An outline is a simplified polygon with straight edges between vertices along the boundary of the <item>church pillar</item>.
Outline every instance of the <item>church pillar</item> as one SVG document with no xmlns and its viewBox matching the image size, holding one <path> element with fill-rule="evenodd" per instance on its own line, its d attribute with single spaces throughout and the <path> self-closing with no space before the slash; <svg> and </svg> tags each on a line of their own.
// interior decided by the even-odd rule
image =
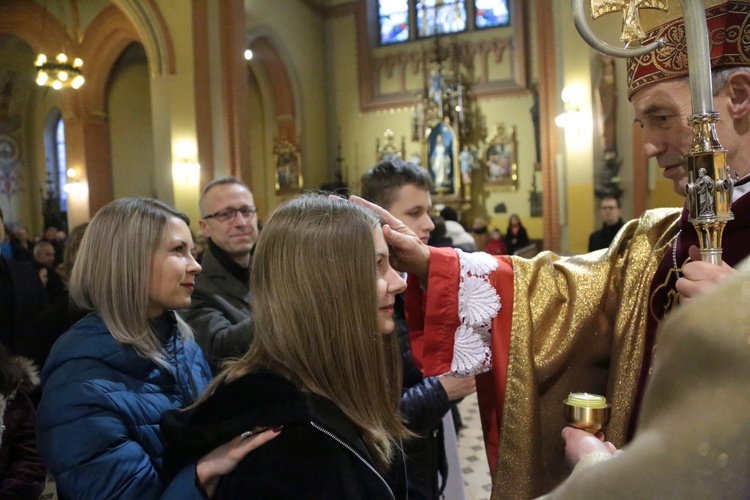
<svg viewBox="0 0 750 500">
<path fill-rule="evenodd" d="M 588 237 L 594 229 L 594 156 L 592 100 L 592 60 L 595 53 L 578 34 L 575 28 L 567 5 L 553 1 L 560 28 L 558 49 L 559 75 L 558 89 L 568 89 L 566 97 L 571 99 L 569 103 L 563 104 L 562 93 L 558 96 L 559 112 L 577 112 L 570 126 L 560 130 L 563 146 L 561 150 L 558 178 L 563 202 L 561 206 L 562 215 L 560 219 L 561 231 L 561 252 L 566 253 L 586 253 L 588 248 Z"/>
<path fill-rule="evenodd" d="M 554 121 L 557 99 L 555 49 L 555 24 L 553 16 L 552 0 L 538 0 L 536 13 L 537 17 L 537 41 L 539 92 L 539 113 L 542 173 L 543 199 L 543 223 L 544 249 L 559 251 L 560 245 L 559 202 L 557 178 L 557 165 L 555 160 L 558 149 L 558 131 Z"/>
<path fill-rule="evenodd" d="M 248 137 L 249 133 L 248 108 L 248 67 L 243 55 L 246 47 L 244 2 L 240 0 L 226 0 L 219 3 L 219 17 L 222 28 L 220 50 L 222 65 L 222 81 L 221 92 L 224 111 L 224 145 L 225 155 L 228 162 L 228 173 L 240 177 L 242 172 L 249 172 L 250 153 Z M 252 179 L 246 178 L 242 180 L 252 186 Z"/>
</svg>

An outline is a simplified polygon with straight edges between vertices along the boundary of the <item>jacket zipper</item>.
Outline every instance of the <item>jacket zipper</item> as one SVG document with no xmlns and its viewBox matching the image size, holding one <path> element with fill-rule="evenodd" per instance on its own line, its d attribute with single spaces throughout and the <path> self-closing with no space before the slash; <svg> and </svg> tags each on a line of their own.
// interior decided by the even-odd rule
<svg viewBox="0 0 750 500">
<path fill-rule="evenodd" d="M 382 482 L 391 495 L 391 498 L 395 500 L 395 496 L 390 487 L 383 477 L 378 473 L 370 463 L 349 445 L 341 439 L 329 431 L 319 426 L 315 422 L 311 421 L 310 424 L 316 429 L 333 439 L 352 453 L 374 473 Z"/>
</svg>

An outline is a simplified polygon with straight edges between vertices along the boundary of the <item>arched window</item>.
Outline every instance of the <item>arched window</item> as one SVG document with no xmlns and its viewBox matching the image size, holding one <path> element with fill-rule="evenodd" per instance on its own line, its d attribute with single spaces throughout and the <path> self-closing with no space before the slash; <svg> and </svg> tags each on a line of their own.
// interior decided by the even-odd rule
<svg viewBox="0 0 750 500">
<path fill-rule="evenodd" d="M 46 161 L 47 191 L 44 195 L 48 203 L 56 204 L 55 209 L 64 222 L 67 211 L 67 194 L 64 187 L 67 182 L 67 169 L 64 121 L 59 110 L 55 108 L 49 111 L 44 129 L 44 140 Z"/>
<path fill-rule="evenodd" d="M 61 213 L 67 213 L 67 193 L 64 187 L 67 182 L 67 165 L 66 156 L 65 129 L 63 119 L 60 117 L 57 121 L 55 129 L 56 159 L 56 188 L 59 195 L 59 207 Z"/>
<path fill-rule="evenodd" d="M 509 0 L 378 0 L 378 13 L 380 37 L 379 41 L 381 45 L 393 44 L 437 35 L 455 33 L 504 26 L 509 26 L 510 20 Z"/>
</svg>

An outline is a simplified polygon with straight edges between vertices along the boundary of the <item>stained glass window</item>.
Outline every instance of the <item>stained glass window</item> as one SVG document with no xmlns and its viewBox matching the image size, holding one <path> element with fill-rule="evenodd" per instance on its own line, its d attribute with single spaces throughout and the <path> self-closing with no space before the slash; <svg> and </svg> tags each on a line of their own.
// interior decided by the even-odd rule
<svg viewBox="0 0 750 500">
<path fill-rule="evenodd" d="M 460 32 L 465 30 L 467 18 L 465 4 L 465 0 L 421 0 L 416 3 L 417 28 L 419 37 L 427 37 L 435 35 Z"/>
<path fill-rule="evenodd" d="M 508 0 L 475 0 L 475 6 L 476 16 L 475 20 L 477 28 L 486 28 L 509 25 L 510 18 L 509 17 Z"/>
<path fill-rule="evenodd" d="M 409 38 L 409 7 L 408 0 L 379 0 L 380 37 L 381 44 L 389 44 L 407 41 Z"/>
<path fill-rule="evenodd" d="M 379 0 L 377 3 L 381 45 L 393 44 L 438 35 L 462 32 L 470 30 L 510 26 L 510 0 Z"/>
<path fill-rule="evenodd" d="M 67 192 L 62 188 L 67 182 L 66 144 L 65 141 L 65 129 L 63 119 L 59 118 L 55 128 L 55 137 L 57 168 L 57 172 L 52 175 L 56 177 L 55 181 L 56 191 L 59 196 L 60 212 L 67 212 Z"/>
</svg>

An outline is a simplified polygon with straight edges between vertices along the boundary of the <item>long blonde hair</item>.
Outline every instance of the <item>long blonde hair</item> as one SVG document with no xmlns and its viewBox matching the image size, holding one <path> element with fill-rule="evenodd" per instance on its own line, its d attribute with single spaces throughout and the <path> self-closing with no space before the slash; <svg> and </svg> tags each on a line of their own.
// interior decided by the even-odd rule
<svg viewBox="0 0 750 500">
<path fill-rule="evenodd" d="M 100 315 L 114 338 L 121 344 L 131 345 L 140 355 L 161 365 L 165 364 L 160 341 L 150 326 L 147 313 L 149 288 L 153 255 L 165 239 L 169 220 L 174 217 L 190 224 L 186 215 L 158 200 L 143 198 L 122 198 L 109 203 L 100 209 L 91 221 L 84 234 L 71 274 L 69 287 L 71 300 L 84 310 L 94 311 Z M 192 332 L 186 323 L 177 316 L 177 324 L 183 338 L 192 338 Z"/>
<path fill-rule="evenodd" d="M 400 351 L 396 334 L 383 335 L 378 332 L 375 253 L 373 230 L 379 227 L 379 221 L 373 213 L 352 203 L 330 200 L 320 195 L 305 195 L 279 206 L 265 224 L 255 251 L 251 274 L 252 304 L 255 326 L 255 338 L 249 350 L 242 359 L 228 362 L 206 393 L 210 394 L 216 386 L 262 368 L 269 369 L 287 378 L 303 390 L 321 395 L 335 402 L 357 427 L 378 468 L 384 470 L 390 464 L 398 438 L 410 435 L 398 412 L 402 381 Z"/>
</svg>

